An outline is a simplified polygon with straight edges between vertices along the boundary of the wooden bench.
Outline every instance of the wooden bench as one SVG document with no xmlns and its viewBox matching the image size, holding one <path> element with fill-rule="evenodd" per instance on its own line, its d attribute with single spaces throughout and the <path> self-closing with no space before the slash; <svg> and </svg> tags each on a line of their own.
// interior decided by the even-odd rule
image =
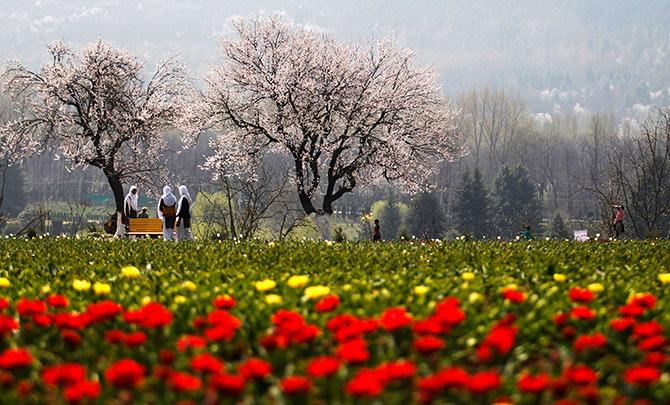
<svg viewBox="0 0 670 405">
<path fill-rule="evenodd" d="M 161 219 L 157 218 L 129 218 L 129 228 L 127 234 L 128 236 L 135 235 L 163 235 L 163 225 Z"/>
</svg>

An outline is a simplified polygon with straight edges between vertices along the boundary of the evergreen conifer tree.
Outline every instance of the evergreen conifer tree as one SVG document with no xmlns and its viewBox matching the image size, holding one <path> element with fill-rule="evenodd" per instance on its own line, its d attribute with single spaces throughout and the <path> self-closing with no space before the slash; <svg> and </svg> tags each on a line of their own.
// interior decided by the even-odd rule
<svg viewBox="0 0 670 405">
<path fill-rule="evenodd" d="M 399 205 L 394 195 L 391 195 L 380 215 L 380 224 L 382 228 L 382 238 L 385 240 L 393 240 L 397 239 L 399 233 L 402 225 L 402 219 Z"/>
<path fill-rule="evenodd" d="M 571 237 L 570 232 L 567 226 L 560 213 L 561 212 L 556 212 L 553 218 L 548 231 L 547 236 L 554 239 L 566 239 Z"/>
<path fill-rule="evenodd" d="M 462 182 L 456 193 L 453 212 L 455 217 L 456 227 L 461 234 L 481 238 L 491 235 L 490 212 L 490 198 L 483 182 L 481 174 L 478 168 L 475 168 L 474 174 L 471 177 L 468 169 L 464 174 Z"/>
<path fill-rule="evenodd" d="M 407 227 L 409 232 L 414 236 L 427 239 L 442 238 L 446 231 L 446 216 L 436 196 L 432 193 L 423 192 L 418 194 L 411 200 L 409 210 L 407 221 Z"/>
<path fill-rule="evenodd" d="M 530 226 L 536 233 L 541 215 L 542 205 L 535 186 L 531 181 L 526 168 L 522 164 L 515 167 L 504 166 L 494 181 L 493 202 L 495 227 L 498 235 L 509 237 L 516 235 L 522 230 L 524 226 Z"/>
</svg>

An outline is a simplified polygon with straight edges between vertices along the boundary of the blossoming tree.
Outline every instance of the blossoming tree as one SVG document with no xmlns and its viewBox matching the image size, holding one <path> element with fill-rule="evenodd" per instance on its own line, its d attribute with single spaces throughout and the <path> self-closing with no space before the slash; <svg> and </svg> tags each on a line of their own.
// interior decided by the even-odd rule
<svg viewBox="0 0 670 405">
<path fill-rule="evenodd" d="M 11 120 L 0 128 L 0 136 L 3 140 L 1 153 L 11 158 L 19 150 L 21 155 L 39 152 L 51 148 L 58 150 L 70 162 L 79 166 L 93 166 L 103 171 L 113 192 L 117 214 L 117 237 L 124 233 L 120 218 L 123 207 L 124 193 L 123 182 L 141 180 L 161 169 L 164 144 L 161 133 L 174 125 L 179 119 L 190 93 L 185 70 L 174 58 L 161 62 L 153 74 L 146 79 L 144 72 L 144 62 L 125 50 L 118 49 L 98 40 L 77 53 L 59 41 L 49 47 L 52 60 L 38 71 L 32 71 L 18 63 L 11 63 L 4 76 L 3 89 L 19 108 L 21 118 Z"/>
<path fill-rule="evenodd" d="M 205 163 L 216 175 L 251 170 L 268 154 L 282 154 L 289 157 L 300 203 L 307 214 L 316 214 L 316 223 L 324 237 L 329 238 L 329 217 L 337 200 L 358 186 L 385 180 L 398 183 L 411 191 L 424 187 L 428 178 L 442 161 L 457 156 L 461 151 L 459 138 L 454 130 L 455 115 L 442 95 L 434 71 L 415 63 L 413 53 L 385 41 L 366 47 L 342 43 L 327 35 L 295 27 L 278 17 L 234 21 L 237 38 L 221 41 L 222 61 L 206 78 L 207 90 L 200 103 L 195 105 L 201 123 L 218 130 L 220 134 L 211 144 L 214 153 Z"/>
</svg>

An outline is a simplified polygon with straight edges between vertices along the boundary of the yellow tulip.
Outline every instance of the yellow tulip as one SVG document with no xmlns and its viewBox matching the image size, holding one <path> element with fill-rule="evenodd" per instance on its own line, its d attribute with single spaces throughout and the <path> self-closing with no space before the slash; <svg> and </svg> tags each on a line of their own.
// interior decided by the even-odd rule
<svg viewBox="0 0 670 405">
<path fill-rule="evenodd" d="M 174 302 L 177 304 L 181 304 L 185 303 L 187 299 L 183 296 L 181 295 L 177 295 L 176 297 L 175 295 Z"/>
<path fill-rule="evenodd" d="M 475 278 L 475 274 L 471 272 L 463 272 L 461 276 L 463 280 L 468 281 L 470 281 L 474 279 Z"/>
<path fill-rule="evenodd" d="M 288 279 L 287 283 L 290 287 L 295 288 L 300 288 L 305 286 L 309 281 L 309 277 L 305 275 L 293 275 Z"/>
<path fill-rule="evenodd" d="M 567 278 L 564 274 L 559 273 L 555 273 L 553 276 L 554 281 L 559 282 L 565 282 Z"/>
<path fill-rule="evenodd" d="M 658 280 L 663 284 L 670 284 L 670 273 L 663 273 L 658 275 Z"/>
<path fill-rule="evenodd" d="M 255 282 L 255 286 L 256 290 L 263 292 L 266 291 L 273 289 L 276 285 L 275 281 L 268 279 L 266 279 L 261 281 Z"/>
<path fill-rule="evenodd" d="M 319 298 L 326 295 L 330 293 L 330 288 L 326 286 L 318 285 L 320 286 L 311 286 L 306 288 L 304 292 L 304 295 L 309 299 L 314 299 Z"/>
<path fill-rule="evenodd" d="M 6 278 L 4 277 L 0 277 L 0 288 L 6 288 L 11 286 L 11 282 Z"/>
<path fill-rule="evenodd" d="M 140 301 L 142 305 L 145 305 L 151 302 L 151 297 L 147 296 L 144 296 Z"/>
<path fill-rule="evenodd" d="M 265 296 L 265 300 L 266 304 L 271 305 L 278 305 L 282 303 L 282 297 L 276 294 L 267 294 L 269 295 Z"/>
<path fill-rule="evenodd" d="M 49 284 L 44 284 L 46 285 L 42 286 L 41 291 L 42 294 L 48 294 L 51 290 L 51 288 Z"/>
<path fill-rule="evenodd" d="M 111 287 L 110 285 L 105 283 L 95 282 L 93 285 L 93 289 L 96 295 L 106 295 L 110 293 L 111 291 Z"/>
<path fill-rule="evenodd" d="M 598 293 L 603 291 L 604 290 L 604 286 L 602 284 L 598 283 L 591 283 L 593 284 L 589 284 L 587 287 L 588 290 L 594 293 Z"/>
<path fill-rule="evenodd" d="M 477 302 L 482 300 L 482 295 L 476 292 L 471 292 L 468 297 L 468 299 L 469 303 L 473 304 Z"/>
<path fill-rule="evenodd" d="M 140 271 L 137 267 L 133 266 L 126 266 L 122 267 L 121 272 L 124 277 L 131 278 L 136 278 L 140 276 Z"/>
<path fill-rule="evenodd" d="M 186 281 L 182 283 L 182 287 L 187 290 L 190 291 L 195 291 L 197 287 L 196 288 L 196 284 L 191 281 Z"/>
<path fill-rule="evenodd" d="M 420 286 L 415 286 L 414 291 L 415 294 L 420 295 L 425 295 L 430 289 L 429 287 L 422 285 L 418 285 Z"/>
<path fill-rule="evenodd" d="M 90 289 L 91 285 L 89 281 L 77 279 L 73 281 L 73 288 L 78 291 L 86 291 Z"/>
</svg>

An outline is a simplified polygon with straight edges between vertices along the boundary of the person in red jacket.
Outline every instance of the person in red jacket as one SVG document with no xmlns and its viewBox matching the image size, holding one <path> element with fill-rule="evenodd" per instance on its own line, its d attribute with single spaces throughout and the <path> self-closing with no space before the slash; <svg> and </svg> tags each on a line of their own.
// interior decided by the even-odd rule
<svg viewBox="0 0 670 405">
<path fill-rule="evenodd" d="M 625 232 L 624 225 L 625 210 L 623 205 L 615 205 L 611 206 L 615 209 L 615 212 L 613 226 L 615 237 L 618 238 Z"/>
</svg>

